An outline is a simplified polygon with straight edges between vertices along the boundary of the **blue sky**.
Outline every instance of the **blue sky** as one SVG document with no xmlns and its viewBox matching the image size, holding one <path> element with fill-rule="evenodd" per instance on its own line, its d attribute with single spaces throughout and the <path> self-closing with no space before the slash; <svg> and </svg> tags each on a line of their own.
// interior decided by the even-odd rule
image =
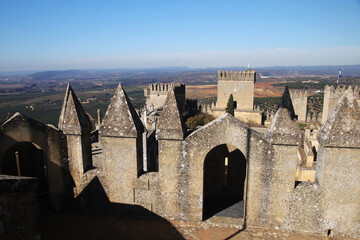
<svg viewBox="0 0 360 240">
<path fill-rule="evenodd" d="M 360 64 L 360 0 L 301 0 L 278 0 L 216 1 L 208 0 L 156 1 L 134 0 L 130 1 L 84 0 L 0 0 L 0 71 L 23 70 L 77 69 L 104 68 L 177 66 L 204 67 L 246 66 L 249 56 L 254 67 L 281 65 L 335 65 Z"/>
</svg>

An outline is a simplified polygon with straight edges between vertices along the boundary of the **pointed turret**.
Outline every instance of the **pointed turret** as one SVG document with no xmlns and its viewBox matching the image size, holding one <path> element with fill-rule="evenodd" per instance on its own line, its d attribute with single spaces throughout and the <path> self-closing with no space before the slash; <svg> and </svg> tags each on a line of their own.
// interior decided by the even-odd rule
<svg viewBox="0 0 360 240">
<path fill-rule="evenodd" d="M 69 170 L 76 187 L 75 192 L 79 191 L 81 185 L 82 177 L 86 171 L 92 168 L 91 138 L 90 134 L 92 126 L 88 116 L 82 107 L 70 84 L 68 84 L 65 95 L 64 101 L 59 120 L 58 127 L 66 136 L 68 156 L 69 166 Z"/>
<path fill-rule="evenodd" d="M 270 127 L 268 133 L 269 138 L 274 144 L 297 145 L 300 143 L 301 137 L 301 132 L 295 120 L 296 115 L 295 115 L 293 107 L 288 88 L 286 87 L 283 94 L 279 104 L 278 105 L 277 110 L 274 116 Z"/>
<path fill-rule="evenodd" d="M 137 137 L 138 133 L 142 133 L 144 131 L 144 127 L 136 111 L 121 84 L 119 84 L 115 92 L 115 94 L 111 100 L 106 113 L 103 119 L 100 129 L 101 136 L 126 137 Z"/>
<path fill-rule="evenodd" d="M 70 85 L 68 84 L 65 95 L 64 101 L 61 112 L 59 120 L 58 127 L 61 130 L 66 134 L 75 134 L 80 135 L 86 132 L 90 132 L 92 126 L 88 116 L 81 105 L 78 99 Z"/>
<path fill-rule="evenodd" d="M 294 110 L 290 94 L 288 87 L 286 86 L 284 90 L 283 94 L 277 107 L 277 111 L 280 108 L 286 108 L 289 112 L 291 119 L 294 120 L 295 118 L 295 121 L 297 117 Z"/>
<path fill-rule="evenodd" d="M 102 184 L 107 193 L 108 199 L 112 202 L 134 204 L 135 196 L 134 186 L 138 177 L 144 172 L 143 140 L 146 145 L 147 139 L 143 139 L 144 127 L 136 111 L 121 84 L 119 84 L 111 100 L 106 113 L 101 124 L 99 133 L 101 137 L 103 153 L 103 160 L 100 164 L 103 174 Z"/>
<path fill-rule="evenodd" d="M 174 90 L 171 90 L 168 95 L 162 112 L 159 121 L 157 129 L 157 135 L 158 139 L 173 139 L 180 140 L 184 139 L 185 125 L 182 118 L 182 113 L 176 98 L 175 95 Z"/>
<path fill-rule="evenodd" d="M 340 147 L 360 147 L 360 112 L 359 107 L 354 95 L 352 87 L 350 86 L 341 98 L 330 114 L 317 136 L 319 143 L 325 146 Z"/>
</svg>

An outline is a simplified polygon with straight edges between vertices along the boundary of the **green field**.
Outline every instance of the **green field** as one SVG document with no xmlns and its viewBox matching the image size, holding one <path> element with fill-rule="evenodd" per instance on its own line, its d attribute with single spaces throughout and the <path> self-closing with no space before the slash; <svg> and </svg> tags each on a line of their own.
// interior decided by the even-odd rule
<svg viewBox="0 0 360 240">
<path fill-rule="evenodd" d="M 63 102 L 65 91 L 61 92 L 32 93 L 26 94 L 7 94 L 0 95 L 0 121 L 1 123 L 5 121 L 7 116 L 11 117 L 14 113 L 19 112 L 41 122 L 53 124 L 57 127 L 60 113 Z M 90 90 L 92 91 L 75 91 L 75 92 L 82 102 L 89 98 L 96 98 L 96 100 L 89 103 L 81 103 L 84 108 L 92 117 L 95 121 L 97 118 L 97 109 L 101 109 L 102 116 L 104 116 L 111 97 L 113 96 L 115 89 L 100 89 Z M 126 90 L 135 108 L 141 108 L 145 102 L 144 92 L 142 87 L 127 87 Z M 33 105 L 33 109 L 29 108 Z"/>
</svg>

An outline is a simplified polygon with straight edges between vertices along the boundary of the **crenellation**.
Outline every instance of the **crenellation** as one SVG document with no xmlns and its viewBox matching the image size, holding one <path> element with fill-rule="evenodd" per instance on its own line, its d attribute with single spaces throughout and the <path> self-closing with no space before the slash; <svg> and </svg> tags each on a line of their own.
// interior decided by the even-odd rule
<svg viewBox="0 0 360 240">
<path fill-rule="evenodd" d="M 324 94 L 324 99 L 322 117 L 322 123 L 326 123 L 325 122 L 339 100 L 345 93 L 347 90 L 345 86 L 340 86 L 340 85 L 335 88 L 334 86 L 330 86 L 326 85 L 325 87 Z M 352 91 L 354 96 L 356 100 L 360 101 L 360 98 L 359 87 L 357 86 L 356 85 Z"/>
<path fill-rule="evenodd" d="M 254 81 L 255 83 L 256 75 L 256 74 L 254 70 L 250 69 L 251 70 L 240 71 L 236 71 L 230 70 L 232 71 L 225 70 L 227 71 L 222 70 L 218 70 L 218 80 L 223 81 Z"/>
</svg>

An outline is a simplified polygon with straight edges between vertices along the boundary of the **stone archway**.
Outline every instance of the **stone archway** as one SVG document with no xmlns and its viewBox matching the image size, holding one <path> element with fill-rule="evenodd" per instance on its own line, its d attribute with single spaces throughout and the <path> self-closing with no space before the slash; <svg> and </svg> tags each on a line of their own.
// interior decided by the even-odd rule
<svg viewBox="0 0 360 240">
<path fill-rule="evenodd" d="M 47 178 L 46 181 L 42 181 L 44 188 L 47 187 L 49 199 L 52 207 L 57 210 L 64 204 L 71 199 L 73 194 L 72 189 L 74 184 L 69 172 L 68 167 L 66 140 L 62 132 L 55 128 L 44 124 L 19 113 L 16 113 L 8 120 L 0 126 L 0 161 L 5 161 L 5 163 L 0 162 L 0 173 L 4 173 L 14 175 L 18 174 L 16 168 L 16 174 L 8 162 L 13 158 L 17 149 L 21 155 L 21 150 L 27 149 L 25 156 L 28 161 L 23 161 L 25 165 L 30 164 L 30 166 L 19 167 L 26 171 L 20 175 L 24 175 L 27 170 L 32 175 L 37 175 L 43 178 L 43 175 L 35 173 L 37 171 L 41 172 L 44 170 L 44 174 Z M 37 160 L 30 160 L 32 154 L 42 156 L 42 160 L 46 163 L 41 164 L 41 157 L 36 158 Z M 4 155 L 10 156 L 10 159 Z M 44 167 L 47 168 L 45 173 Z M 31 170 L 33 168 L 38 170 Z"/>
<path fill-rule="evenodd" d="M 181 202 L 180 208 L 181 214 L 185 216 L 192 221 L 203 221 L 204 179 L 204 169 L 206 156 L 210 151 L 218 146 L 223 144 L 232 145 L 242 153 L 246 159 L 246 179 L 244 199 L 245 205 L 245 214 L 243 220 L 239 219 L 238 224 L 246 224 L 251 223 L 257 219 L 259 210 L 261 207 L 258 200 L 264 189 L 264 185 L 261 180 L 265 169 L 265 163 L 269 144 L 268 140 L 229 114 L 225 114 L 217 119 L 198 129 L 186 137 L 182 145 L 182 159 L 180 173 L 182 177 L 179 186 L 179 198 Z"/>
<path fill-rule="evenodd" d="M 48 193 L 48 182 L 47 175 L 46 158 L 42 148 L 30 142 L 19 142 L 12 145 L 4 154 L 0 162 L 1 164 L 1 174 L 19 176 L 34 177 L 38 179 L 38 194 L 44 195 Z"/>
<path fill-rule="evenodd" d="M 213 216 L 218 216 L 238 218 L 244 218 L 244 201 L 246 172 L 246 159 L 243 153 L 238 149 L 228 144 L 221 144 L 210 150 L 206 156 L 204 162 L 203 210 L 203 221 Z"/>
</svg>

